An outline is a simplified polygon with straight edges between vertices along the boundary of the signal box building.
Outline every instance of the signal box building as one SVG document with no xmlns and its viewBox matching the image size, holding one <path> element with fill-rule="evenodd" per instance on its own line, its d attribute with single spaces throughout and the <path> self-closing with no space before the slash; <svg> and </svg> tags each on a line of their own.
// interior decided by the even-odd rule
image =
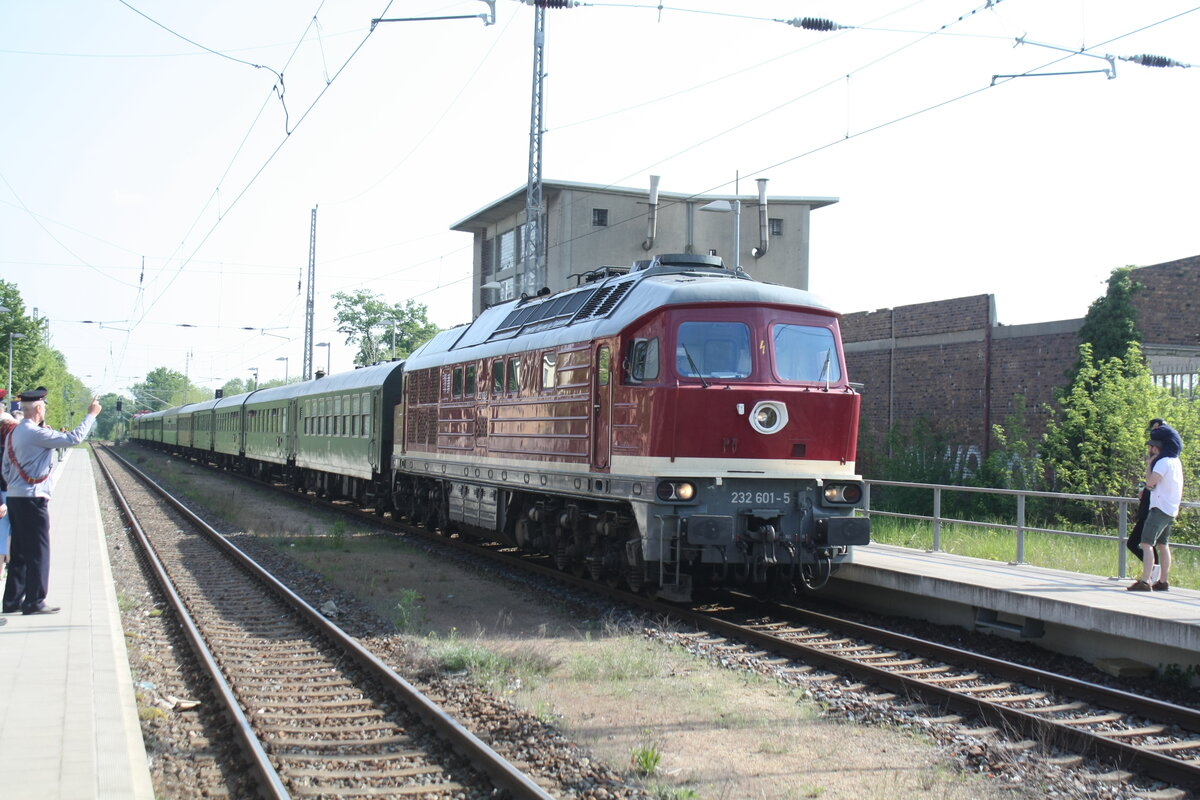
<svg viewBox="0 0 1200 800">
<path fill-rule="evenodd" d="M 577 285 L 575 273 L 603 266 L 625 266 L 661 253 L 717 254 L 731 267 L 739 265 L 757 280 L 803 289 L 808 289 L 810 211 L 837 203 L 833 197 L 768 197 L 765 179 L 759 180 L 757 195 L 691 195 L 658 191 L 656 176 L 644 190 L 555 181 L 542 182 L 545 213 L 543 240 L 544 278 L 540 279 L 532 259 L 526 257 L 526 190 L 523 186 L 453 225 L 450 229 L 473 234 L 473 317 L 488 306 L 547 288 L 554 293 Z M 739 261 L 734 258 L 735 226 L 737 234 Z"/>
</svg>

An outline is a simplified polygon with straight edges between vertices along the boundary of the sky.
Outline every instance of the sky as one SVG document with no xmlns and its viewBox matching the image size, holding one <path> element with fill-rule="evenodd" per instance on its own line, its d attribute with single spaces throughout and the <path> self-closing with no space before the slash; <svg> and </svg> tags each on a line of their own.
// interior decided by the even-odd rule
<svg viewBox="0 0 1200 800">
<path fill-rule="evenodd" d="M 0 273 L 49 324 L 52 345 L 66 355 L 69 370 L 98 393 L 124 391 L 158 366 L 185 373 L 196 385 L 216 389 L 232 378 L 280 379 L 301 374 L 312 212 L 317 207 L 315 309 L 313 369 L 350 370 L 355 350 L 335 328 L 333 293 L 369 290 L 392 304 L 415 298 L 444 328 L 470 319 L 471 237 L 448 226 L 525 184 L 528 164 L 534 9 L 516 0 L 496 0 L 494 25 L 483 0 L 210 0 L 199 4 L 158 0 L 0 0 Z M 755 194 L 754 178 L 767 177 L 770 195 L 839 198 L 812 216 L 810 288 L 843 313 L 970 295 L 994 294 L 999 323 L 1014 324 L 1082 317 L 1116 266 L 1154 264 L 1199 254 L 1200 6 L 1169 0 L 859 0 L 676 0 L 667 3 L 585 3 L 546 12 L 543 171 L 545 179 L 645 189 L 655 173 L 664 192 Z M 1159 55 L 1192 67 L 1150 68 L 1120 58 Z M 785 22 L 806 16 L 832 21 L 839 29 L 813 32 Z M 460 16 L 467 19 L 380 22 L 372 19 Z"/>
</svg>

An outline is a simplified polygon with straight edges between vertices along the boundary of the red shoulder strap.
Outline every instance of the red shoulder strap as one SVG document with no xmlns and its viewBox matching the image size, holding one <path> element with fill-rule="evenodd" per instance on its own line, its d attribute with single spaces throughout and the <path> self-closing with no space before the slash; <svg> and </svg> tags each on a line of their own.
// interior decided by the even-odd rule
<svg viewBox="0 0 1200 800">
<path fill-rule="evenodd" d="M 16 427 L 15 423 L 9 423 L 5 428 L 6 449 L 10 460 L 24 481 L 31 485 L 35 485 L 45 481 L 50 475 L 53 469 L 53 461 L 50 468 L 45 475 L 37 479 L 33 479 L 27 475 L 16 458 L 13 450 L 11 434 L 12 430 Z"/>
</svg>

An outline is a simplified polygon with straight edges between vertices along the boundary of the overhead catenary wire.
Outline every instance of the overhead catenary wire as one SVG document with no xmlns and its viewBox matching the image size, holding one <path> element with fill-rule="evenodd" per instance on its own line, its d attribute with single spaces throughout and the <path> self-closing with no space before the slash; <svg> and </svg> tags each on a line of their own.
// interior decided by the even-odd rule
<svg viewBox="0 0 1200 800">
<path fill-rule="evenodd" d="M 806 155 L 810 155 L 823 149 L 834 144 L 840 143 L 842 140 L 838 140 L 822 146 L 819 148 L 803 153 L 795 157 L 803 157 Z M 881 125 L 871 128 L 860 131 L 854 132 L 853 136 L 857 137 L 886 126 L 886 125 L 892 123 L 882 123 Z M 193 265 L 200 262 L 194 257 L 195 253 L 193 252 L 191 257 L 189 257 L 188 262 L 189 265 Z M 915 114 L 910 115 L 906 115 L 901 117 L 897 117 L 893 122 L 900 121 L 900 120 L 909 118 L 910 116 L 914 116 Z M 922 113 L 926 110 L 929 110 L 940 106 L 936 105 L 917 112 L 915 113 Z M 950 102 L 955 102 L 953 101 L 960 98 L 956 98 L 949 100 L 944 103 L 938 105 L 943 105 Z M 748 176 L 757 173 L 749 172 L 751 173 L 743 172 L 743 175 Z M 430 292 L 438 291 L 438 289 L 431 289 Z M 846 139 L 853 138 L 848 134 Z M 773 167 L 768 167 L 764 169 L 770 169 Z M 781 163 L 787 163 L 786 161 L 784 162 L 778 162 Z M 268 98 L 268 103 L 271 98 Z M 720 188 L 719 186 L 713 188 Z M 1123 56 L 1122 60 L 1125 60 Z M 970 95 L 964 95 L 965 97 Z M 726 183 L 721 185 L 727 185 Z"/>
</svg>

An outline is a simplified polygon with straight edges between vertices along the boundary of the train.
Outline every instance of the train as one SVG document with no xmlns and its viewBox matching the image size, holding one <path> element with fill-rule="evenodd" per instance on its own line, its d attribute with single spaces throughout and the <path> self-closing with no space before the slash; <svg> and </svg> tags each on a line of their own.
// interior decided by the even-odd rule
<svg viewBox="0 0 1200 800">
<path fill-rule="evenodd" d="M 546 291 L 488 307 L 470 323 L 442 331 L 404 359 L 135 416 L 129 435 L 144 444 L 323 497 L 344 500 L 447 533 L 484 538 L 548 558 L 563 570 L 679 601 L 712 588 L 734 588 L 771 595 L 817 589 L 870 538 L 870 522 L 861 512 L 865 487 L 855 468 L 861 394 L 848 379 L 837 313 L 811 292 L 754 280 L 711 254 L 664 254 L 623 267 L 599 267 L 579 276 L 578 286 L 553 294 Z"/>
</svg>

